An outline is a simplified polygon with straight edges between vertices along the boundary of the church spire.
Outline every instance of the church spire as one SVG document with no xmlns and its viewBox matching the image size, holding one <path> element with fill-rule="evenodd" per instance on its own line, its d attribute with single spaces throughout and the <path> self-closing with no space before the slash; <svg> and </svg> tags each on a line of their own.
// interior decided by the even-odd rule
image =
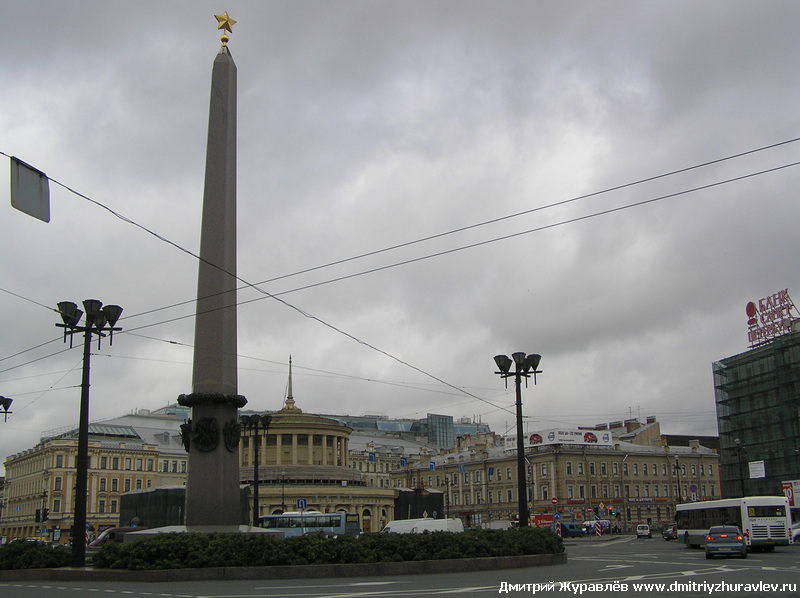
<svg viewBox="0 0 800 598">
<path fill-rule="evenodd" d="M 292 358 L 290 354 L 289 359 L 289 370 L 287 390 L 287 395 L 284 408 L 282 410 L 286 411 L 290 410 L 295 411 L 302 411 L 295 406 L 295 402 L 293 398 L 292 381 Z"/>
</svg>

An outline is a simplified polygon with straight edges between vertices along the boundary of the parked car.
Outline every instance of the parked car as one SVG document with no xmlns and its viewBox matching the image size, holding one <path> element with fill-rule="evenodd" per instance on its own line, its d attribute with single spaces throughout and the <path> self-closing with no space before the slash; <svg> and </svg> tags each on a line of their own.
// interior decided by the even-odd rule
<svg viewBox="0 0 800 598">
<path fill-rule="evenodd" d="M 579 524 L 571 522 L 561 522 L 561 534 L 562 538 L 577 537 L 584 537 L 586 534 L 584 528 Z M 555 531 L 555 523 L 551 525 L 551 531 Z"/>
<path fill-rule="evenodd" d="M 744 536 L 737 526 L 715 526 L 710 528 L 706 536 L 705 549 L 705 554 L 707 559 L 711 559 L 714 555 L 721 555 L 726 556 L 737 555 L 743 558 L 747 558 L 747 549 Z"/>
<path fill-rule="evenodd" d="M 650 526 L 647 524 L 638 524 L 636 530 L 636 534 L 637 538 L 652 538 L 652 532 Z"/>
<path fill-rule="evenodd" d="M 793 542 L 797 543 L 800 542 L 800 521 L 796 521 L 792 526 L 792 534 Z"/>
<path fill-rule="evenodd" d="M 677 539 L 677 524 L 672 523 L 670 524 L 666 524 L 662 529 L 662 536 L 665 540 L 669 541 L 670 540 Z"/>
</svg>

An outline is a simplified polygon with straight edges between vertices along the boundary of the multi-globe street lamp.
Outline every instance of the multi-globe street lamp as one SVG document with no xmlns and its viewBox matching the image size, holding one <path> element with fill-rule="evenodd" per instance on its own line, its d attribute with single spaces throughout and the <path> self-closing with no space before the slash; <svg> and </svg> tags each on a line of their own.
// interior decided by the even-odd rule
<svg viewBox="0 0 800 598">
<path fill-rule="evenodd" d="M 528 526 L 529 522 L 528 501 L 526 479 L 526 470 L 522 418 L 521 379 L 525 378 L 527 388 L 527 380 L 532 374 L 536 385 L 536 374 L 542 372 L 537 369 L 542 356 L 535 354 L 527 355 L 523 352 L 512 353 L 513 362 L 507 355 L 498 355 L 494 357 L 495 362 L 500 371 L 496 372 L 507 382 L 508 377 L 514 377 L 516 394 L 516 421 L 518 497 L 519 515 L 519 526 Z M 511 372 L 511 363 L 515 364 L 515 370 Z"/>
<path fill-rule="evenodd" d="M 2 408 L 4 417 L 4 422 L 7 422 L 7 416 L 13 413 L 9 409 L 13 401 L 13 399 L 2 396 L 0 396 L 0 407 Z"/>
<path fill-rule="evenodd" d="M 268 431 L 273 418 L 272 415 L 255 415 L 245 416 L 241 418 L 243 427 L 253 430 L 254 446 L 254 476 L 253 481 L 254 495 L 254 499 L 252 515 L 252 526 L 258 526 L 259 520 L 259 452 L 259 428 L 263 426 L 264 432 L 264 445 L 266 453 Z"/>
<path fill-rule="evenodd" d="M 75 501 L 73 529 L 71 533 L 72 543 L 72 567 L 81 567 L 85 566 L 86 544 L 88 473 L 89 466 L 88 443 L 89 416 L 90 348 L 93 334 L 98 336 L 98 348 L 101 340 L 107 332 L 113 345 L 113 332 L 121 330 L 115 326 L 123 310 L 119 305 L 103 305 L 101 301 L 94 299 L 88 299 L 83 302 L 86 317 L 84 325 L 78 325 L 84 313 L 75 303 L 66 301 L 58 303 L 57 311 L 61 316 L 63 323 L 56 323 L 57 327 L 64 328 L 64 343 L 69 335 L 71 345 L 73 334 L 84 333 L 83 360 L 77 458 L 76 463 Z"/>
</svg>

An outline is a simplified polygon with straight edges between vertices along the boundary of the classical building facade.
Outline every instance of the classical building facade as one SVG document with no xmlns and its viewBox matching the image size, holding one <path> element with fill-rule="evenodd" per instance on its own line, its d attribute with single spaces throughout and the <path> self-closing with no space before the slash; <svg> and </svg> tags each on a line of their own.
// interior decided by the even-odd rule
<svg viewBox="0 0 800 598">
<path fill-rule="evenodd" d="M 547 443 L 527 446 L 526 452 L 528 496 L 532 520 L 542 525 L 551 522 L 556 511 L 563 521 L 580 522 L 600 517 L 611 520 L 622 530 L 631 530 L 639 523 L 661 524 L 672 520 L 677 503 L 720 498 L 719 454 L 695 441 L 684 447 L 672 447 L 661 443 L 660 436 L 657 444 L 646 445 L 612 439 L 606 446 L 592 443 Z M 468 526 L 486 525 L 493 521 L 514 521 L 518 513 L 516 448 L 490 447 L 486 449 L 438 456 L 392 473 L 395 486 L 403 488 L 431 488 L 445 492 L 446 511 L 451 516 L 460 516 Z"/>
<path fill-rule="evenodd" d="M 369 486 L 360 472 L 350 465 L 349 445 L 352 429 L 332 419 L 304 412 L 296 406 L 292 393 L 291 363 L 290 365 L 288 391 L 284 406 L 281 410 L 260 415 L 270 415 L 272 419 L 266 436 L 262 428 L 257 452 L 253 429 L 243 427 L 240 445 L 240 483 L 252 486 L 257 465 L 259 484 L 258 509 L 259 516 L 298 510 L 298 499 L 305 501 L 306 509 L 333 512 L 342 510 L 359 515 L 363 532 L 380 531 L 385 523 L 394 519 L 394 502 L 396 493 L 393 489 Z"/>
<path fill-rule="evenodd" d="M 128 491 L 158 486 L 185 483 L 187 456 L 180 443 L 179 419 L 154 416 L 147 411 L 104 422 L 89 424 L 89 473 L 87 507 L 87 520 L 90 537 L 109 527 L 119 526 L 120 495 Z M 5 460 L 6 477 L 0 534 L 7 541 L 19 538 L 37 538 L 68 543 L 73 522 L 77 447 L 77 430 L 69 430 L 60 434 L 44 435 L 39 443 L 31 449 L 10 456 Z"/>
</svg>

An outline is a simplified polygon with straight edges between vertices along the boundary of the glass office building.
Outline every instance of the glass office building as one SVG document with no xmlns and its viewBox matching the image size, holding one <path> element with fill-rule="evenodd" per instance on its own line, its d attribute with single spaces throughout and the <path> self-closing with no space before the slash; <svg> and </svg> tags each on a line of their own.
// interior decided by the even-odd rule
<svg viewBox="0 0 800 598">
<path fill-rule="evenodd" d="M 794 331 L 738 355 L 723 359 L 713 364 L 716 407 L 720 439 L 721 469 L 724 497 L 748 495 L 782 495 L 782 481 L 800 479 L 800 335 L 796 321 Z"/>
</svg>

